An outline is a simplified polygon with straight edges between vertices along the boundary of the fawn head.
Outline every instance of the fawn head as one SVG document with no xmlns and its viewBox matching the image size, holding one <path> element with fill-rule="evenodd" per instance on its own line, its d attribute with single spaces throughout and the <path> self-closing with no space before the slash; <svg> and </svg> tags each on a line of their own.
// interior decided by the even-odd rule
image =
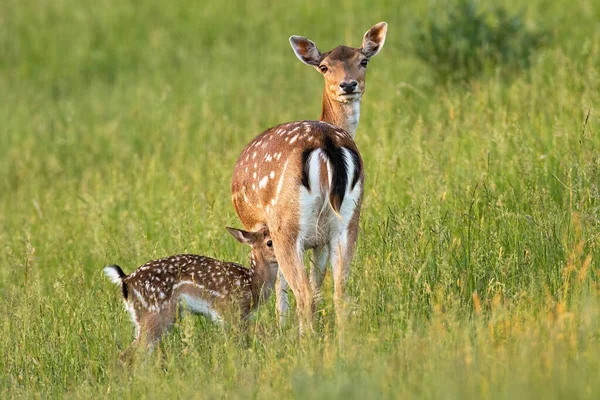
<svg viewBox="0 0 600 400">
<path fill-rule="evenodd" d="M 250 232 L 229 227 L 225 227 L 240 243 L 250 245 L 252 249 L 251 262 L 251 267 L 254 268 L 258 266 L 269 266 L 271 274 L 277 272 L 278 265 L 274 250 L 273 242 L 270 236 L 268 228 L 266 226 L 255 232 Z"/>
<path fill-rule="evenodd" d="M 291 36 L 289 40 L 296 55 L 303 63 L 313 66 L 325 77 L 325 94 L 332 100 L 344 103 L 361 99 L 365 89 L 365 81 L 367 65 L 371 58 L 379 52 L 384 44 L 387 31 L 387 23 L 380 22 L 367 31 L 364 36 L 361 48 L 354 48 L 341 45 L 326 53 L 320 52 L 314 42 L 301 36 Z"/>
</svg>

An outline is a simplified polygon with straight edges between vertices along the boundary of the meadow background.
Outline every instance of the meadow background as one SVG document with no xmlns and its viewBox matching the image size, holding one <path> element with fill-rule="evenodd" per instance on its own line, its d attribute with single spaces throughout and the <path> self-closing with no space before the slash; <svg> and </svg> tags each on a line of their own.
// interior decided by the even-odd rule
<svg viewBox="0 0 600 400">
<path fill-rule="evenodd" d="M 529 67 L 509 72 L 500 64 L 460 81 L 443 79 L 414 50 L 420 22 L 445 18 L 447 1 L 308 2 L 239 1 L 3 0 L 0 8 L 0 398 L 289 398 L 430 398 L 523 399 L 596 398 L 600 395 L 600 307 L 599 276 L 600 244 L 600 69 L 600 3 L 590 0 L 531 0 L 523 10 L 526 29 L 545 31 L 546 40 L 533 55 Z M 348 285 L 354 308 L 343 344 L 338 343 L 331 301 L 331 279 L 325 281 L 325 303 L 318 315 L 315 339 L 299 340 L 295 323 L 279 331 L 272 301 L 261 309 L 248 339 L 233 327 L 217 328 L 200 317 L 184 319 L 156 352 L 129 369 L 118 363 L 118 355 L 132 340 L 133 328 L 121 305 L 119 290 L 102 275 L 102 266 L 118 262 L 128 272 L 149 259 L 188 251 L 247 264 L 249 252 L 226 233 L 225 225 L 240 226 L 230 201 L 230 177 L 238 155 L 249 140 L 273 124 L 319 116 L 323 78 L 295 58 L 286 38 L 295 33 L 313 39 L 323 52 L 341 43 L 359 47 L 363 33 L 378 21 L 388 21 L 389 33 L 383 50 L 370 63 L 357 141 L 365 162 L 366 186 L 359 242 Z M 498 3 L 514 14 L 524 6 L 515 0 Z M 493 3 L 476 2 L 483 10 Z"/>
</svg>

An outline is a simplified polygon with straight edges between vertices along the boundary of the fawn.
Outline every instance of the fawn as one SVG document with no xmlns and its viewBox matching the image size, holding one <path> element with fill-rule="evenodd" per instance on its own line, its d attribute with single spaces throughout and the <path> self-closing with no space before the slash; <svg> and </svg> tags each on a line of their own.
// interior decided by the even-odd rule
<svg viewBox="0 0 600 400">
<path fill-rule="evenodd" d="M 116 284 L 120 285 L 125 307 L 136 327 L 135 339 L 130 348 L 143 341 L 151 349 L 173 325 L 179 310 L 186 310 L 196 314 L 204 314 L 214 321 L 220 322 L 228 311 L 239 312 L 241 319 L 246 319 L 251 311 L 267 300 L 275 284 L 278 266 L 268 228 L 264 227 L 254 232 L 250 232 L 227 227 L 228 231 L 241 243 L 250 245 L 252 249 L 251 258 L 251 265 L 249 269 L 235 263 L 222 261 L 198 255 L 186 254 L 176 255 L 147 262 L 127 276 L 118 265 L 104 267 L 105 274 Z"/>
</svg>

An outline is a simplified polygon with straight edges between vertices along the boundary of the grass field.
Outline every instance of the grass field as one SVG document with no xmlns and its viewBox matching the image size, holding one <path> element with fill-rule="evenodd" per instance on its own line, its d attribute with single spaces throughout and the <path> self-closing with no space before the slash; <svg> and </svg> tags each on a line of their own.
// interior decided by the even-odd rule
<svg viewBox="0 0 600 400">
<path fill-rule="evenodd" d="M 0 283 L 0 398 L 289 398 L 357 398 L 592 399 L 600 397 L 600 155 L 600 3 L 592 0 L 532 0 L 526 7 L 526 24 L 547 30 L 550 41 L 536 53 L 530 68 L 508 78 L 498 71 L 469 82 L 441 84 L 411 50 L 414 24 L 445 8 L 444 2 L 285 2 L 224 0 L 219 2 L 102 0 L 5 0 L 0 5 Z M 286 39 L 292 34 L 308 36 L 324 51 L 342 43 L 358 47 L 365 30 L 383 19 L 390 25 L 385 47 L 370 64 L 357 141 L 365 162 L 366 186 L 359 241 L 348 288 L 354 307 L 343 344 L 338 343 L 331 298 L 332 280 L 325 281 L 325 304 L 318 314 L 315 338 L 299 340 L 295 323 L 280 331 L 276 323 L 274 298 L 260 311 L 248 339 L 231 326 L 217 327 L 200 317 L 184 319 L 156 352 L 129 369 L 119 364 L 118 355 L 132 340 L 133 328 L 122 307 L 118 290 L 102 273 L 102 266 L 117 262 L 128 272 L 147 260 L 186 251 L 246 263 L 250 253 L 227 234 L 224 225 L 240 226 L 230 201 L 230 177 L 237 157 L 247 142 L 268 127 L 286 121 L 318 118 L 323 78 L 296 59 Z M 520 1 L 502 0 L 508 10 L 519 11 Z"/>
</svg>

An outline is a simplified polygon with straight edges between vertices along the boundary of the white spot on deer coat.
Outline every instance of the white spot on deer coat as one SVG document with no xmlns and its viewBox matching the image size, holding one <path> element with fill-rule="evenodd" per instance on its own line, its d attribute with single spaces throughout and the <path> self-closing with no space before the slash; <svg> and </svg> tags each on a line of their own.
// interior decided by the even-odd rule
<svg viewBox="0 0 600 400">
<path fill-rule="evenodd" d="M 330 218 L 328 214 L 323 215 L 329 205 L 329 191 L 325 188 L 321 188 L 320 181 L 320 168 L 322 151 L 318 148 L 309 156 L 308 164 L 309 184 L 312 191 L 308 191 L 304 186 L 300 186 L 299 201 L 299 226 L 300 230 L 299 241 L 299 245 L 304 249 L 305 244 L 318 245 L 327 240 L 322 236 L 320 226 L 326 224 Z"/>
<path fill-rule="evenodd" d="M 264 176 L 259 182 L 259 189 L 261 189 L 265 187 L 267 185 L 269 178 L 268 176 Z"/>
<path fill-rule="evenodd" d="M 270 204 L 275 205 L 277 201 L 283 187 L 284 177 L 285 179 L 285 174 L 288 164 L 289 160 L 286 160 L 286 161 L 282 170 L 280 178 L 277 187 L 275 196 L 272 200 Z M 280 152 L 279 155 L 281 154 Z"/>
<path fill-rule="evenodd" d="M 133 289 L 133 291 L 136 297 L 141 304 L 144 308 L 148 308 L 148 305 L 145 299 L 139 292 L 137 289 Z"/>
</svg>

